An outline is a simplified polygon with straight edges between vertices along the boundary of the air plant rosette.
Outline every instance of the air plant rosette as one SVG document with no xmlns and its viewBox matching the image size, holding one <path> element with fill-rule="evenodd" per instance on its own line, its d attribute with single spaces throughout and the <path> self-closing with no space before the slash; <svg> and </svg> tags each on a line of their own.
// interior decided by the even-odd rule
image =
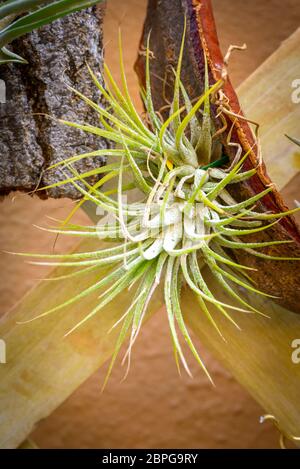
<svg viewBox="0 0 300 469">
<path fill-rule="evenodd" d="M 88 272 L 106 270 L 99 280 L 65 302 L 37 316 L 31 320 L 45 317 L 99 290 L 99 300 L 97 306 L 69 331 L 67 335 L 73 332 L 96 314 L 101 314 L 101 309 L 125 289 L 132 289 L 132 302 L 114 326 L 121 328 L 105 381 L 106 383 L 121 347 L 129 334 L 130 340 L 124 358 L 127 362 L 129 371 L 131 353 L 155 290 L 162 287 L 176 362 L 179 370 L 181 364 L 191 374 L 184 355 L 179 333 L 183 336 L 196 360 L 211 379 L 186 327 L 180 304 L 181 289 L 191 288 L 199 305 L 199 314 L 204 313 L 222 337 L 217 318 L 210 313 L 210 304 L 237 327 L 238 323 L 231 317 L 230 312 L 264 314 L 246 301 L 242 292 L 248 291 L 275 298 L 258 287 L 251 276 L 254 269 L 237 261 L 232 254 L 237 250 L 267 260 L 295 260 L 294 257 L 271 256 L 263 248 L 294 242 L 280 239 L 261 242 L 244 241 L 245 237 L 267 230 L 298 209 L 277 213 L 260 211 L 256 204 L 273 189 L 273 185 L 241 201 L 235 201 L 230 188 L 253 177 L 259 168 L 244 169 L 251 150 L 244 153 L 241 146 L 231 142 L 231 130 L 227 134 L 227 144 L 235 148 L 235 157 L 230 161 L 220 144 L 220 136 L 225 130 L 216 129 L 211 114 L 211 104 L 215 106 L 222 117 L 222 104 L 226 98 L 222 89 L 224 83 L 223 78 L 209 85 L 208 65 L 205 61 L 205 92 L 196 100 L 191 100 L 181 80 L 181 71 L 185 37 L 184 32 L 179 55 L 177 68 L 173 70 L 174 78 L 173 97 L 167 118 L 163 118 L 154 108 L 151 91 L 149 41 L 146 49 L 145 86 L 141 91 L 146 113 L 142 118 L 136 110 L 128 91 L 120 42 L 120 66 L 122 90 L 117 84 L 106 65 L 104 86 L 89 68 L 93 81 L 108 105 L 104 108 L 72 88 L 71 90 L 99 114 L 100 127 L 59 120 L 64 124 L 109 140 L 116 148 L 78 155 L 63 160 L 49 168 L 61 166 L 66 173 L 66 179 L 43 189 L 71 182 L 83 196 L 77 208 L 86 200 L 108 214 L 110 223 L 100 223 L 96 226 L 83 226 L 72 224 L 69 217 L 60 227 L 47 230 L 58 235 L 69 235 L 108 241 L 107 248 L 90 252 L 57 255 L 29 254 L 46 259 L 35 264 L 69 266 L 72 271 L 64 277 L 83 276 Z M 99 156 L 112 156 L 119 160 L 85 174 L 78 174 L 72 166 L 77 160 Z M 219 301 L 206 283 L 200 271 L 204 266 L 208 267 L 214 278 L 231 297 L 238 301 L 239 307 Z M 135 202 L 127 202 L 127 195 L 136 188 L 139 194 Z M 101 179 L 92 186 L 88 181 L 88 177 L 101 174 Z M 112 189 L 103 192 L 103 185 L 108 181 L 114 182 Z"/>
</svg>

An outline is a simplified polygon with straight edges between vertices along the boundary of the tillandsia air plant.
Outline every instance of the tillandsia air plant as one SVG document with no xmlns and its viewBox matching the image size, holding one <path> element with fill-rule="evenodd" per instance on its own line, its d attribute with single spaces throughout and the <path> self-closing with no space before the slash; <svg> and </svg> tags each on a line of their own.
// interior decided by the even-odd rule
<svg viewBox="0 0 300 469">
<path fill-rule="evenodd" d="M 265 253 L 263 248 L 292 241 L 279 239 L 262 242 L 244 242 L 245 236 L 268 230 L 282 218 L 298 210 L 294 209 L 280 213 L 260 212 L 256 203 L 273 190 L 272 186 L 240 202 L 236 201 L 230 193 L 230 188 L 242 181 L 247 181 L 256 174 L 257 168 L 245 170 L 244 166 L 250 152 L 243 153 L 241 146 L 231 143 L 236 152 L 232 162 L 220 147 L 219 138 L 223 131 L 215 129 L 211 114 L 211 104 L 218 106 L 220 115 L 223 79 L 209 85 L 208 67 L 206 62 L 204 93 L 196 100 L 191 100 L 181 80 L 182 61 L 185 38 L 184 32 L 174 78 L 173 96 L 167 119 L 154 110 L 151 88 L 149 41 L 146 49 L 145 86 L 140 90 L 146 111 L 143 117 L 138 114 L 129 93 L 125 74 L 120 39 L 120 67 L 122 87 L 118 85 L 105 64 L 105 86 L 100 83 L 93 71 L 88 69 L 96 86 L 108 105 L 104 108 L 72 88 L 71 90 L 99 114 L 100 127 L 59 120 L 63 124 L 106 138 L 115 144 L 117 148 L 78 155 L 63 160 L 53 166 L 62 166 L 69 173 L 64 180 L 53 185 L 72 183 L 84 197 L 76 208 L 86 200 L 110 215 L 110 223 L 87 226 L 71 224 L 70 217 L 58 228 L 48 229 L 57 234 L 99 239 L 109 242 L 106 247 L 95 251 L 69 254 L 35 254 L 30 256 L 49 259 L 34 263 L 45 265 L 61 265 L 75 269 L 67 276 L 84 276 L 87 272 L 105 269 L 105 273 L 96 282 L 67 301 L 32 319 L 46 317 L 94 292 L 99 292 L 99 301 L 96 307 L 71 329 L 68 334 L 80 327 L 125 289 L 132 289 L 132 302 L 114 326 L 121 326 L 120 332 L 105 382 L 108 378 L 121 347 L 129 333 L 129 345 L 124 357 L 130 366 L 131 350 L 138 336 L 149 304 L 156 289 L 162 286 L 177 367 L 181 365 L 191 374 L 185 358 L 179 336 L 180 331 L 194 356 L 206 373 L 210 377 L 188 332 L 181 309 L 180 300 L 182 287 L 192 289 L 199 306 L 199 314 L 204 313 L 222 337 L 222 332 L 210 310 L 210 305 L 214 305 L 221 314 L 238 327 L 229 311 L 263 314 L 245 300 L 243 290 L 273 297 L 258 288 L 251 277 L 252 268 L 237 261 L 231 253 L 240 250 L 264 260 L 287 260 L 291 258 L 274 256 Z M 87 179 L 92 173 L 78 174 L 72 167 L 73 163 L 84 158 L 92 158 L 100 155 L 113 156 L 118 161 L 92 171 L 103 177 L 94 185 L 90 185 Z M 238 302 L 239 307 L 219 301 L 206 283 L 201 272 L 202 266 L 207 266 L 226 292 Z M 135 188 L 139 194 L 135 202 L 128 202 L 125 196 Z M 115 181 L 112 189 L 103 192 L 102 187 L 109 180 Z M 230 146 L 231 131 L 226 138 Z"/>
<path fill-rule="evenodd" d="M 25 59 L 11 51 L 6 47 L 8 43 L 21 36 L 67 15 L 99 3 L 100 0 L 77 0 L 73 1 L 67 0 L 50 1 L 44 0 L 8 0 L 0 3 L 0 64 L 15 62 L 18 63 L 26 63 Z M 21 17 L 18 16 L 25 13 L 28 13 Z"/>
</svg>

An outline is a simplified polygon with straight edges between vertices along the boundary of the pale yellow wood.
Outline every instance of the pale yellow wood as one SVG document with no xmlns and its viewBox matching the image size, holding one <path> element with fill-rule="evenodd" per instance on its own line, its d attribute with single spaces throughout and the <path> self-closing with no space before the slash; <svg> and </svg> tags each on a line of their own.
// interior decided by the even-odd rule
<svg viewBox="0 0 300 469">
<path fill-rule="evenodd" d="M 242 108 L 246 116 L 260 124 L 259 132 L 263 158 L 267 167 L 268 174 L 279 190 L 300 171 L 300 149 L 286 138 L 284 133 L 300 139 L 299 123 L 300 119 L 300 62 L 299 57 L 300 27 L 295 33 L 285 40 L 278 50 L 274 53 L 247 79 L 241 85 L 238 90 L 238 94 Z"/>
<path fill-rule="evenodd" d="M 16 321 L 27 319 L 68 298 L 90 281 L 95 281 L 101 273 L 87 278 L 75 278 L 61 282 L 41 282 L 7 315 L 0 321 L 0 337 L 7 342 L 7 364 L 0 366 L 0 399 L 1 403 L 0 426 L 0 447 L 16 447 L 24 441 L 39 420 L 46 417 L 57 407 L 112 354 L 116 331 L 108 336 L 107 331 L 121 314 L 129 300 L 131 292 L 122 295 L 76 333 L 64 339 L 64 334 L 93 307 L 97 300 L 95 296 L 89 296 L 79 303 L 45 318 L 26 325 L 16 325 Z M 300 366 L 291 363 L 291 339 L 300 338 L 300 318 L 271 304 L 263 305 L 264 312 L 268 311 L 272 317 L 268 320 L 260 317 L 241 315 L 238 319 L 243 331 L 239 332 L 220 318 L 228 344 L 223 343 L 205 320 L 192 296 L 186 292 L 184 299 L 187 320 L 203 343 L 207 345 L 234 375 L 268 411 L 278 418 L 284 432 L 299 433 L 299 413 L 300 405 L 299 378 Z M 268 96 L 270 83 L 275 84 L 275 67 L 277 80 L 282 78 L 278 70 L 278 63 L 289 55 L 295 63 L 294 50 L 288 40 L 271 59 L 248 82 L 240 91 L 244 101 L 244 108 L 249 111 L 250 117 L 260 119 L 249 106 L 257 96 Z M 295 134 L 294 121 L 287 117 L 291 109 L 289 102 L 284 101 L 284 108 L 279 113 L 283 128 L 273 132 Z M 274 152 L 273 140 L 269 137 L 263 140 L 265 158 L 271 157 L 268 169 L 271 174 Z M 275 151 L 281 163 L 286 156 L 286 141 L 279 137 Z M 161 296 L 156 296 L 151 305 L 151 312 L 158 310 L 162 302 Z M 273 109 L 279 109 L 282 95 L 273 93 Z M 99 242 L 89 243 L 83 242 L 78 249 L 99 248 Z M 284 177 L 279 184 L 283 185 L 292 176 L 291 171 L 282 170 Z M 269 121 L 274 124 L 271 110 L 261 130 L 263 135 Z M 57 269 L 54 275 L 62 274 L 66 269 Z M 216 282 L 210 281 L 211 289 L 217 289 Z M 287 63 L 283 63 L 282 74 L 286 73 Z"/>
<path fill-rule="evenodd" d="M 119 296 L 76 332 L 65 338 L 64 335 L 97 304 L 97 295 L 90 295 L 81 301 L 49 316 L 23 325 L 16 323 L 33 317 L 66 300 L 103 275 L 98 272 L 97 274 L 60 281 L 43 281 L 25 296 L 19 304 L 0 321 L 0 337 L 6 342 L 7 354 L 7 363 L 0 366 L 0 400 L 1 404 L 0 421 L 0 448 L 17 448 L 32 431 L 36 423 L 50 414 L 83 382 L 111 356 L 118 331 L 118 327 L 108 334 L 109 330 L 125 311 L 133 294 L 132 290 Z M 100 247 L 100 241 L 96 242 L 82 242 L 78 250 L 92 250 Z M 150 312 L 157 311 L 163 302 L 158 293 L 150 306 Z M 68 268 L 57 268 L 51 276 L 66 274 Z M 103 383 L 104 373 L 99 380 L 99 393 Z"/>
<path fill-rule="evenodd" d="M 222 339 L 195 303 L 195 298 L 187 288 L 183 296 L 183 302 L 186 320 L 202 344 L 212 352 L 261 405 L 267 413 L 274 415 L 284 433 L 300 436 L 300 363 L 293 363 L 292 354 L 295 350 L 292 346 L 293 339 L 300 339 L 300 316 L 285 310 L 266 298 L 252 295 L 248 295 L 246 300 L 269 317 L 267 318 L 254 314 L 231 312 L 230 314 L 242 329 L 239 330 L 215 309 L 211 308 L 214 317 L 227 342 Z M 220 301 L 232 304 L 234 303 L 217 283 L 210 272 L 205 269 L 204 275 L 209 286 Z"/>
</svg>

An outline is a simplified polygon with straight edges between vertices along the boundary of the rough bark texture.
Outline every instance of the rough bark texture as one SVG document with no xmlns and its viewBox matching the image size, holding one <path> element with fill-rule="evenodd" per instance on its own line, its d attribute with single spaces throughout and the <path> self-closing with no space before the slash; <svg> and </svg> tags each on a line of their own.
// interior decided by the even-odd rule
<svg viewBox="0 0 300 469">
<path fill-rule="evenodd" d="M 60 169 L 45 171 L 48 166 L 66 157 L 107 147 L 107 143 L 100 138 L 60 124 L 40 114 L 47 114 L 54 117 L 61 117 L 67 120 L 99 125 L 99 121 L 95 112 L 67 89 L 66 83 L 72 86 L 99 103 L 100 97 L 89 75 L 86 65 L 87 62 L 99 77 L 103 57 L 102 28 L 103 8 L 94 7 L 57 21 L 13 42 L 9 48 L 28 60 L 28 65 L 14 64 L 0 66 L 0 78 L 6 82 L 6 104 L 0 104 L 0 194 L 4 195 L 14 190 L 31 191 L 66 178 Z M 41 191 L 36 194 L 45 197 L 61 197 L 78 198 L 82 196 L 72 184 L 67 184 L 45 191 Z M 75 164 L 76 169 L 81 173 L 103 165 L 106 160 L 102 157 L 85 159 Z"/>
<path fill-rule="evenodd" d="M 151 74 L 154 103 L 157 110 L 163 109 L 172 95 L 172 84 L 174 75 L 172 70 L 176 65 L 183 31 L 184 15 L 187 20 L 187 29 L 182 71 L 182 81 L 193 99 L 203 92 L 204 76 L 204 53 L 208 61 L 210 84 L 214 83 L 220 78 L 224 66 L 214 22 L 210 0 L 149 0 L 148 11 L 144 27 L 138 59 L 136 63 L 136 70 L 141 82 L 145 81 L 145 57 L 144 50 L 148 35 L 151 30 L 150 46 L 153 56 L 151 63 Z M 250 274 L 260 289 L 279 298 L 275 301 L 300 314 L 299 261 L 272 261 L 259 258 L 240 250 L 235 250 L 232 254 L 240 263 L 258 269 Z M 272 256 L 300 258 L 300 233 L 293 217 L 283 217 L 274 227 L 259 233 L 246 240 L 243 236 L 244 241 L 292 240 L 291 244 L 270 247 L 263 252 Z M 246 121 L 227 115 L 228 130 L 222 134 L 223 151 L 231 158 L 233 157 L 232 147 L 228 146 L 226 139 L 228 131 L 233 126 L 231 141 L 241 144 L 244 153 L 251 149 L 249 156 L 244 165 L 245 170 L 258 166 L 257 148 L 253 133 Z M 240 201 L 264 190 L 271 182 L 262 163 L 259 167 L 257 174 L 248 181 L 235 185 L 233 196 Z M 264 211 L 280 212 L 287 210 L 275 186 L 273 191 L 262 199 L 257 208 Z M 243 116 L 237 97 L 228 77 L 222 89 L 228 98 L 231 111 Z M 222 127 L 221 122 L 214 116 L 215 126 Z M 212 104 L 212 117 L 216 114 Z"/>
</svg>

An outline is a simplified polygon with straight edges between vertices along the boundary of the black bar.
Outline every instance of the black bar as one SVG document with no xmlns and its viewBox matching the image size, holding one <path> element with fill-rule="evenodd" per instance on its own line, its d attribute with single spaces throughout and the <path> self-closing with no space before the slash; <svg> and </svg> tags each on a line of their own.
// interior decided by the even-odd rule
<svg viewBox="0 0 300 469">
<path fill-rule="evenodd" d="M 84 469 L 102 467 L 120 466 L 126 468 L 136 468 L 156 466 L 161 464 L 165 467 L 177 464 L 186 467 L 193 467 L 204 468 L 204 465 L 213 463 L 223 465 L 237 463 L 238 466 L 259 462 L 261 464 L 266 464 L 269 468 L 272 463 L 287 464 L 287 463 L 299 465 L 299 454 L 297 450 L 216 450 L 178 449 L 174 450 L 168 449 L 104 449 L 82 450 L 60 450 L 56 449 L 48 450 L 33 450 L 26 449 L 22 450 L 1 450 L 0 457 L 1 467 L 11 467 L 4 464 L 25 464 L 32 469 L 38 468 L 41 469 L 49 468 L 56 469 L 55 465 L 59 464 L 59 469 L 64 469 L 64 467 L 81 467 Z"/>
</svg>

